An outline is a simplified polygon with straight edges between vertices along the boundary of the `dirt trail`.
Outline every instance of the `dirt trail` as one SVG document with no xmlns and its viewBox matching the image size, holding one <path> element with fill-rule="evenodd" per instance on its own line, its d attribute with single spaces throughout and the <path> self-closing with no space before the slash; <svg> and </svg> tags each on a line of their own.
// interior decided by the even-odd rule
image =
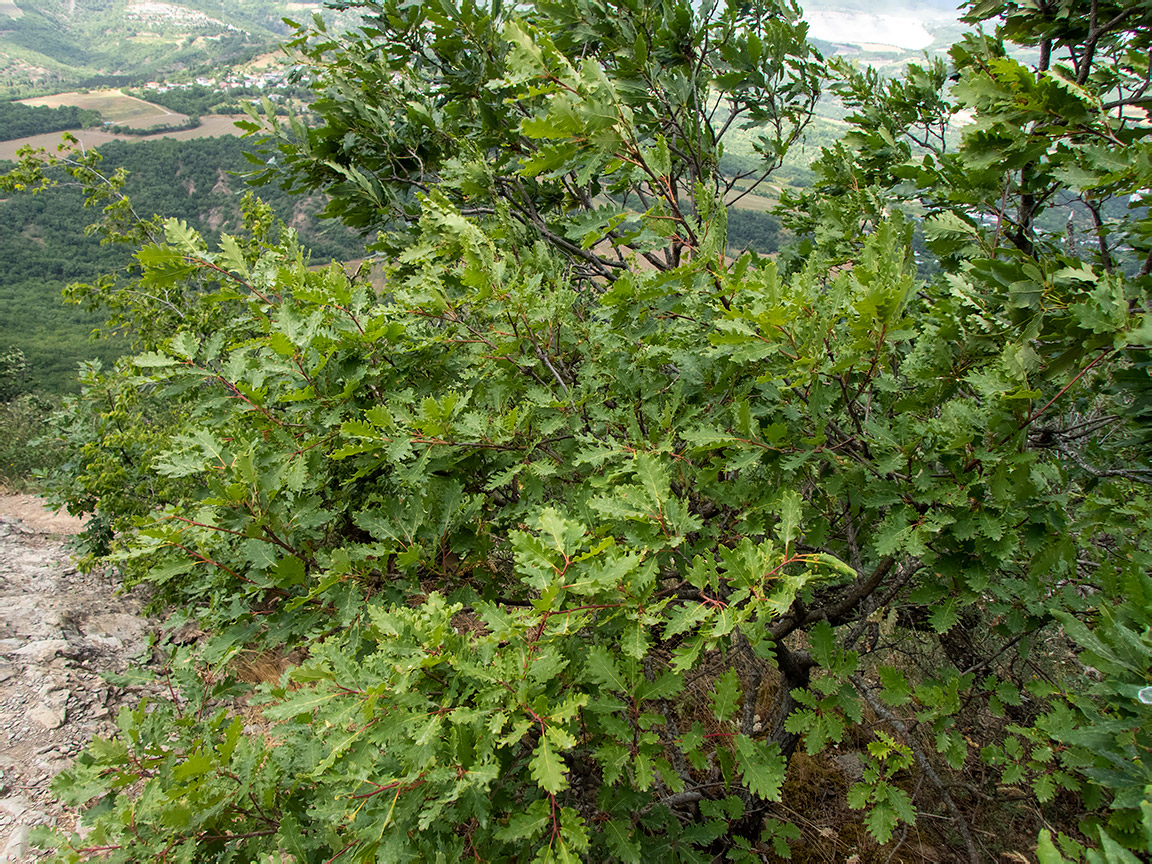
<svg viewBox="0 0 1152 864">
<path fill-rule="evenodd" d="M 82 528 L 81 521 L 62 513 L 49 513 L 36 496 L 0 493 L 0 863 L 33 862 L 40 857 L 27 840 L 36 824 L 54 824 L 73 829 L 78 817 L 55 803 L 48 788 L 51 778 L 69 765 L 86 742 L 96 734 L 109 734 L 116 709 L 135 696 L 102 680 L 102 671 L 122 672 L 145 651 L 152 624 L 140 616 L 141 599 L 130 594 L 116 594 L 117 584 L 104 573 L 79 573 L 70 557 L 66 540 Z"/>
</svg>

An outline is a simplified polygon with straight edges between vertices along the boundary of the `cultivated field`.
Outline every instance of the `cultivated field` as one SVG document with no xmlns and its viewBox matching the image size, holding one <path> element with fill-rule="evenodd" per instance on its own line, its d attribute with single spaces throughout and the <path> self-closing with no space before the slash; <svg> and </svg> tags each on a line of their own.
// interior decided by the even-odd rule
<svg viewBox="0 0 1152 864">
<path fill-rule="evenodd" d="M 117 124 L 123 124 L 137 128 L 147 128 L 158 125 L 177 124 L 187 119 L 186 115 L 169 111 L 162 107 L 131 96 L 127 96 L 117 90 L 101 90 L 84 93 L 72 92 L 21 100 L 25 105 L 56 107 L 67 105 L 99 111 L 104 120 Z"/>
<path fill-rule="evenodd" d="M 19 18 L 24 13 L 15 4 L 12 0 L 0 0 L 0 15 L 5 15 L 12 18 Z"/>
<path fill-rule="evenodd" d="M 195 138 L 237 134 L 238 130 L 233 125 L 236 120 L 247 119 L 246 115 L 204 115 L 201 127 L 149 136 L 116 135 L 94 129 L 73 131 L 72 133 L 80 142 L 82 147 L 88 149 L 113 140 L 136 141 L 146 141 L 162 137 L 190 140 Z M 57 132 L 8 141 L 0 142 L 0 160 L 13 160 L 17 151 L 22 147 L 45 148 L 53 151 L 60 142 L 62 133 Z"/>
</svg>

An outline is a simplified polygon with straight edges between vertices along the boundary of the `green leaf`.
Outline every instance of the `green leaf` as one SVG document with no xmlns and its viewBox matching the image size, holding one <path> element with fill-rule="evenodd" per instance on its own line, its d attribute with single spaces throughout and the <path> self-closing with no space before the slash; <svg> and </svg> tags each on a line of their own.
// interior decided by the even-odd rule
<svg viewBox="0 0 1152 864">
<path fill-rule="evenodd" d="M 580 547 L 580 543 L 586 532 L 585 527 L 576 522 L 564 518 L 553 507 L 546 507 L 541 513 L 538 520 L 538 529 L 550 547 L 555 549 L 567 558 L 575 554 Z"/>
<path fill-rule="evenodd" d="M 891 707 L 898 707 L 906 704 L 911 700 L 913 692 L 911 687 L 907 682 L 903 672 L 893 667 L 882 666 L 877 670 L 883 686 L 880 695 Z"/>
<path fill-rule="evenodd" d="M 180 362 L 169 356 L 160 354 L 155 352 L 146 352 L 132 357 L 132 363 L 138 367 L 143 368 L 162 368 L 176 365 Z"/>
<path fill-rule="evenodd" d="M 730 668 L 715 679 L 711 696 L 713 713 L 717 720 L 724 721 L 731 718 L 740 703 L 741 695 L 741 688 L 738 674 L 735 669 Z"/>
<path fill-rule="evenodd" d="M 178 782 L 197 778 L 209 773 L 213 769 L 212 760 L 200 751 L 189 756 L 173 769 L 173 776 Z"/>
<path fill-rule="evenodd" d="M 630 691 L 630 685 L 621 673 L 617 663 L 603 646 L 594 646 L 589 649 L 585 666 L 590 678 L 600 686 L 611 692 L 626 693 Z"/>
<path fill-rule="evenodd" d="M 540 738 L 529 764 L 530 775 L 544 791 L 554 794 L 567 787 L 566 768 L 565 763 L 558 753 L 548 734 L 544 734 Z"/>
<path fill-rule="evenodd" d="M 778 530 L 778 535 L 782 544 L 786 547 L 798 536 L 798 529 L 801 523 L 802 515 L 802 507 L 800 495 L 793 490 L 788 490 L 782 495 L 780 507 L 780 524 Z"/>
<path fill-rule="evenodd" d="M 865 818 L 865 824 L 870 835 L 880 844 L 885 844 L 890 840 L 899 821 L 894 808 L 885 802 L 875 805 Z"/>
<path fill-rule="evenodd" d="M 935 606 L 930 616 L 930 624 L 939 635 L 945 633 L 955 625 L 959 617 L 958 603 L 955 597 L 949 596 L 941 603 Z"/>
<path fill-rule="evenodd" d="M 670 495 L 669 487 L 670 483 L 666 467 L 654 454 L 642 453 L 635 456 L 635 467 L 636 475 L 652 506 L 658 509 L 662 508 L 663 503 Z"/>
<path fill-rule="evenodd" d="M 610 819 L 603 827 L 604 836 L 615 860 L 637 864 L 643 860 L 640 846 L 632 838 L 630 828 L 618 819 Z"/>
<path fill-rule="evenodd" d="M 738 767 L 749 790 L 755 795 L 765 800 L 777 801 L 781 800 L 781 788 L 785 778 L 787 764 L 776 742 L 757 742 L 742 734 L 735 735 L 734 742 Z"/>
<path fill-rule="evenodd" d="M 198 350 L 198 343 L 195 337 L 186 331 L 182 331 L 172 338 L 170 345 L 172 352 L 179 357 L 190 360 L 194 358 Z"/>
<path fill-rule="evenodd" d="M 1041 829 L 1039 836 L 1039 843 L 1036 851 L 1039 864 L 1071 864 L 1058 850 L 1052 840 L 1051 833 L 1046 829 Z"/>
<path fill-rule="evenodd" d="M 340 693 L 311 689 L 303 689 L 295 692 L 282 702 L 273 704 L 262 711 L 263 715 L 272 720 L 284 720 L 303 714 L 307 714 L 339 697 Z"/>
</svg>

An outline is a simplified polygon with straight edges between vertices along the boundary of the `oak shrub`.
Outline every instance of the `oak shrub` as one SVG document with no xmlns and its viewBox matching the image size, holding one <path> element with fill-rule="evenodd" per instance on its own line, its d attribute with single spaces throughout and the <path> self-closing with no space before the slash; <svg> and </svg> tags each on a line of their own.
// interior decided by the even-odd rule
<svg viewBox="0 0 1152 864">
<path fill-rule="evenodd" d="M 1098 85 L 1062 67 L 1027 70 L 992 36 L 968 38 L 945 65 L 910 70 L 900 84 L 820 62 L 792 5 L 559 2 L 518 6 L 364 2 L 365 29 L 346 36 L 304 31 L 295 45 L 319 72 L 316 128 L 265 120 L 278 165 L 263 177 L 331 195 L 330 213 L 379 236 L 384 290 L 334 264 L 315 270 L 292 233 L 250 202 L 245 231 L 212 247 L 178 220 L 144 225 L 134 283 L 102 286 L 122 316 L 141 320 L 140 352 L 111 371 L 91 370 L 63 433 L 76 455 L 56 494 L 117 535 L 98 559 L 153 587 L 158 602 L 213 633 L 195 649 L 165 644 L 171 697 L 121 711 L 116 737 L 96 740 L 53 785 L 66 802 L 88 806 L 85 837 L 54 835 L 59 860 L 166 861 L 500 860 L 751 861 L 788 856 L 801 835 L 781 794 L 791 757 L 851 746 L 863 767 L 847 796 L 875 844 L 898 846 L 920 811 L 946 816 L 937 838 L 973 861 L 989 853 L 969 826 L 976 799 L 1015 789 L 1067 833 L 1040 837 L 1040 855 L 1126 862 L 1147 843 L 1150 632 L 1146 424 L 1148 237 L 1139 214 L 1105 225 L 1107 199 L 1148 194 L 1145 132 L 1102 104 L 1101 91 L 1141 94 L 1136 6 L 1113 29 L 1082 31 L 1042 16 L 1024 28 L 1014 7 L 981 3 L 974 18 L 1001 17 L 1005 35 L 1108 66 Z M 790 202 L 808 246 L 778 260 L 725 256 L 725 205 L 778 164 L 830 75 L 861 125 L 823 159 L 809 198 Z M 295 648 L 304 662 L 252 695 L 231 673 L 246 650 Z M 739 179 L 718 174 L 724 131 L 746 123 L 759 132 L 764 172 Z M 1101 217 L 1079 244 L 1042 222 L 1057 199 Z M 966 106 L 978 119 L 953 151 L 917 134 Z M 917 224 L 930 239 L 942 272 L 921 282 L 910 249 Z M 1128 153 L 1118 164 L 1092 136 L 1116 139 Z M 257 706 L 262 726 L 244 726 L 238 698 Z"/>
</svg>

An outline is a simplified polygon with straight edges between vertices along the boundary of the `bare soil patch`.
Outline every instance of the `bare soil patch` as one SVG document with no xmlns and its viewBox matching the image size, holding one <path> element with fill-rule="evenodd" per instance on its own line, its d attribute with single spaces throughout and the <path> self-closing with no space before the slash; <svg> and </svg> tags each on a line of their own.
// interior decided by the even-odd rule
<svg viewBox="0 0 1152 864">
<path fill-rule="evenodd" d="M 63 508 L 53 511 L 46 507 L 43 499 L 36 495 L 24 493 L 9 493 L 0 488 L 0 518 L 21 521 L 26 529 L 36 534 L 65 536 L 77 534 L 82 530 L 86 519 L 71 516 Z"/>
<path fill-rule="evenodd" d="M 21 100 L 25 105 L 54 107 L 71 106 L 99 111 L 103 119 L 115 123 L 120 123 L 139 128 L 165 124 L 175 124 L 187 120 L 187 115 L 172 111 L 138 98 L 126 95 L 117 90 L 100 90 L 81 93 L 76 91 Z"/>
<path fill-rule="evenodd" d="M 132 141 L 147 141 L 159 138 L 174 138 L 180 140 L 191 140 L 197 138 L 239 134 L 234 124 L 236 120 L 247 119 L 246 115 L 207 115 L 202 118 L 202 124 L 194 129 L 185 129 L 146 136 L 115 134 L 96 129 L 80 130 L 71 132 L 87 150 L 113 140 Z M 44 148 L 54 151 L 61 140 L 61 133 L 57 132 L 0 142 L 0 160 L 14 160 L 16 152 L 22 147 Z"/>
</svg>

